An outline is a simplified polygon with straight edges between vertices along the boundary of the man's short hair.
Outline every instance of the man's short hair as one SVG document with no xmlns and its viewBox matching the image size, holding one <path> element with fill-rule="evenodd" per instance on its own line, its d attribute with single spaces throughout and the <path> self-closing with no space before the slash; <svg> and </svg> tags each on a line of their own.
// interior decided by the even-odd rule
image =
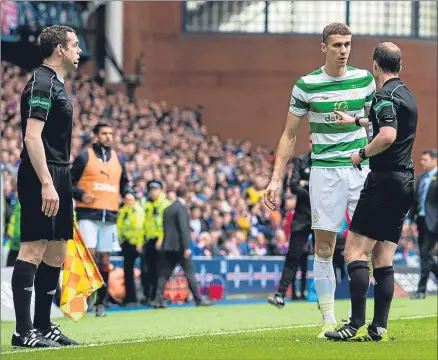
<svg viewBox="0 0 438 360">
<path fill-rule="evenodd" d="M 437 158 L 438 154 L 438 153 L 437 149 L 427 149 L 423 150 L 422 154 L 424 155 L 428 155 L 433 159 Z"/>
<path fill-rule="evenodd" d="M 188 190 L 187 191 L 187 187 L 183 186 L 180 186 L 176 191 L 176 196 L 180 198 L 185 198 L 187 194 Z"/>
<path fill-rule="evenodd" d="M 334 22 L 326 26 L 323 31 L 322 38 L 323 43 L 327 45 L 329 35 L 344 35 L 342 36 L 350 35 L 352 34 L 350 28 L 346 25 L 347 24 Z"/>
<path fill-rule="evenodd" d="M 111 128 L 111 125 L 107 123 L 103 122 L 101 122 L 97 124 L 93 129 L 93 133 L 96 135 L 98 134 L 101 128 L 107 127 Z"/>
<path fill-rule="evenodd" d="M 402 57 L 401 50 L 394 44 L 390 42 L 384 42 L 377 45 L 374 51 L 373 59 L 382 70 L 385 73 L 396 74 L 400 73 L 402 61 Z"/>
<path fill-rule="evenodd" d="M 76 33 L 74 29 L 68 26 L 60 25 L 54 25 L 44 29 L 41 34 L 39 38 L 39 48 L 43 59 L 50 57 L 53 53 L 56 47 L 60 44 L 65 48 L 67 47 L 67 32 Z"/>
</svg>

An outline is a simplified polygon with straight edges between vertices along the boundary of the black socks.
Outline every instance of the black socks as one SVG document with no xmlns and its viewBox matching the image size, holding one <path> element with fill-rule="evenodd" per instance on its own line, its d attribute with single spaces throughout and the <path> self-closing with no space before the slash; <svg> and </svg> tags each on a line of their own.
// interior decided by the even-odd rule
<svg viewBox="0 0 438 360">
<path fill-rule="evenodd" d="M 387 325 L 390 306 L 393 298 L 394 290 L 394 271 L 393 266 L 387 266 L 380 268 L 374 269 L 373 273 L 376 283 L 374 289 L 374 317 L 371 326 L 376 329 L 377 327 L 381 327 L 387 329 Z"/>
<path fill-rule="evenodd" d="M 61 267 L 53 267 L 41 262 L 36 273 L 35 280 L 35 304 L 34 327 L 38 329 L 47 329 L 50 325 L 50 316 L 52 303 L 58 284 L 60 271 Z"/>
<path fill-rule="evenodd" d="M 350 291 L 352 311 L 350 320 L 353 326 L 358 329 L 365 324 L 366 310 L 366 303 L 369 285 L 369 270 L 367 261 L 363 260 L 352 261 L 348 266 L 348 272 L 350 279 Z"/>
<path fill-rule="evenodd" d="M 16 330 L 19 334 L 23 334 L 33 329 L 31 318 L 30 307 L 35 275 L 37 269 L 37 265 L 17 259 L 14 266 L 11 282 L 16 319 Z"/>
</svg>

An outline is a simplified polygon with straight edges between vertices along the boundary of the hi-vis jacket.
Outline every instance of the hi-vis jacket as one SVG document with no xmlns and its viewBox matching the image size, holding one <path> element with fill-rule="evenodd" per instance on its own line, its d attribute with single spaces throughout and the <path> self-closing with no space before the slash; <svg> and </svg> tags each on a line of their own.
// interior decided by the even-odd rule
<svg viewBox="0 0 438 360">
<path fill-rule="evenodd" d="M 153 239 L 158 239 L 156 240 L 162 241 L 164 236 L 163 219 L 164 211 L 167 207 L 171 205 L 171 201 L 167 199 L 162 192 L 155 201 L 148 200 L 145 204 L 144 236 L 146 241 Z"/>
<path fill-rule="evenodd" d="M 117 223 L 118 238 L 120 243 L 121 244 L 126 241 L 133 245 L 142 245 L 144 241 L 144 225 L 145 213 L 143 208 L 137 201 L 134 206 L 124 205 L 120 210 L 118 214 Z"/>
</svg>

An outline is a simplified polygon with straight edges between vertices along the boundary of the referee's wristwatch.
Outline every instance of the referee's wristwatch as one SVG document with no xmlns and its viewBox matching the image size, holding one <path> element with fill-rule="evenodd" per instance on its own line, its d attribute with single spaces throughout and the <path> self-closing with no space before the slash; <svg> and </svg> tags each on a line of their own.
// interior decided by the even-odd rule
<svg viewBox="0 0 438 360">
<path fill-rule="evenodd" d="M 359 151 L 359 155 L 363 160 L 367 160 L 368 158 L 365 153 L 365 148 L 361 148 Z"/>
</svg>

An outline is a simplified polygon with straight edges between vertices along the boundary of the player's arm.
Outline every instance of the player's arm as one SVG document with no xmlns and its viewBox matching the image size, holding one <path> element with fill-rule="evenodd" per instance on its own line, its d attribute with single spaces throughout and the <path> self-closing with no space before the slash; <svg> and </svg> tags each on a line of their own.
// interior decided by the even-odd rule
<svg viewBox="0 0 438 360">
<path fill-rule="evenodd" d="M 84 198 L 85 191 L 78 186 L 78 182 L 79 182 L 88 161 L 88 153 L 89 152 L 85 151 L 78 156 L 77 156 L 73 163 L 70 171 L 72 180 L 73 194 L 73 198 L 76 200 L 83 201 L 83 196 Z"/>
<path fill-rule="evenodd" d="M 281 182 L 282 177 L 284 173 L 285 167 L 293 152 L 296 142 L 296 136 L 299 130 L 301 124 L 302 116 L 298 116 L 290 112 L 287 115 L 285 127 L 276 150 L 275 162 L 274 169 L 271 181 L 276 182 Z"/>
<path fill-rule="evenodd" d="M 118 157 L 122 168 L 122 172 L 120 180 L 120 193 L 123 197 L 127 195 L 127 194 L 131 194 L 134 195 L 135 193 L 133 189 L 131 188 L 129 179 L 127 173 L 125 162 L 119 155 Z"/>
<path fill-rule="evenodd" d="M 43 186 L 47 186 L 54 183 L 48 169 L 44 147 L 42 139 L 42 132 L 45 124 L 45 120 L 38 119 L 34 118 L 28 118 L 27 121 L 25 136 L 24 141 L 32 165 L 40 181 Z"/>
<path fill-rule="evenodd" d="M 376 90 L 376 84 L 373 76 L 369 71 L 368 73 L 368 77 L 370 80 L 370 82 L 366 89 L 366 95 L 364 108 L 365 116 L 366 117 L 360 118 L 357 121 L 355 118 L 355 122 L 357 126 L 365 127 L 367 134 L 368 139 L 369 137 L 369 120 L 368 118 L 373 100 L 375 96 Z"/>
<path fill-rule="evenodd" d="M 42 139 L 42 134 L 45 123 L 47 120 L 52 104 L 53 97 L 52 90 L 52 83 L 43 77 L 38 78 L 38 71 L 36 71 L 34 75 L 31 87 L 30 96 L 28 100 L 29 108 L 29 113 L 25 133 L 24 142 L 32 165 L 37 175 L 43 186 L 46 186 L 54 183 L 48 169 L 44 147 Z"/>
<path fill-rule="evenodd" d="M 288 115 L 287 115 L 285 127 L 278 144 L 275 159 L 274 168 L 270 183 L 264 194 L 264 201 L 266 206 L 271 210 L 275 210 L 276 206 L 275 201 L 277 193 L 281 191 L 282 179 L 286 165 L 294 150 L 296 142 L 296 136 L 299 130 L 303 116 L 305 115 L 308 110 L 308 104 L 306 101 L 306 95 L 302 90 L 295 85 L 292 95 Z"/>
<path fill-rule="evenodd" d="M 397 135 L 397 118 L 395 109 L 395 105 L 392 101 L 388 100 L 380 100 L 374 105 L 374 109 L 379 125 L 379 132 L 377 136 L 375 136 L 371 143 L 364 148 L 366 157 L 371 157 L 383 152 L 391 146 L 396 139 Z"/>
<path fill-rule="evenodd" d="M 301 78 L 294 87 L 293 87 L 288 114 L 286 120 L 285 127 L 277 147 L 274 169 L 271 182 L 280 182 L 282 178 L 286 165 L 292 154 L 296 143 L 296 136 L 300 127 L 302 119 L 309 109 L 305 84 Z"/>
<path fill-rule="evenodd" d="M 372 74 L 368 72 L 368 78 L 371 80 L 366 89 L 366 95 L 364 107 L 365 117 L 360 117 L 358 116 L 354 118 L 345 113 L 338 111 L 334 111 L 338 116 L 338 124 L 343 125 L 355 125 L 359 127 L 365 127 L 367 135 L 369 139 L 369 120 L 368 118 L 373 100 L 376 92 L 376 84 Z"/>
</svg>

